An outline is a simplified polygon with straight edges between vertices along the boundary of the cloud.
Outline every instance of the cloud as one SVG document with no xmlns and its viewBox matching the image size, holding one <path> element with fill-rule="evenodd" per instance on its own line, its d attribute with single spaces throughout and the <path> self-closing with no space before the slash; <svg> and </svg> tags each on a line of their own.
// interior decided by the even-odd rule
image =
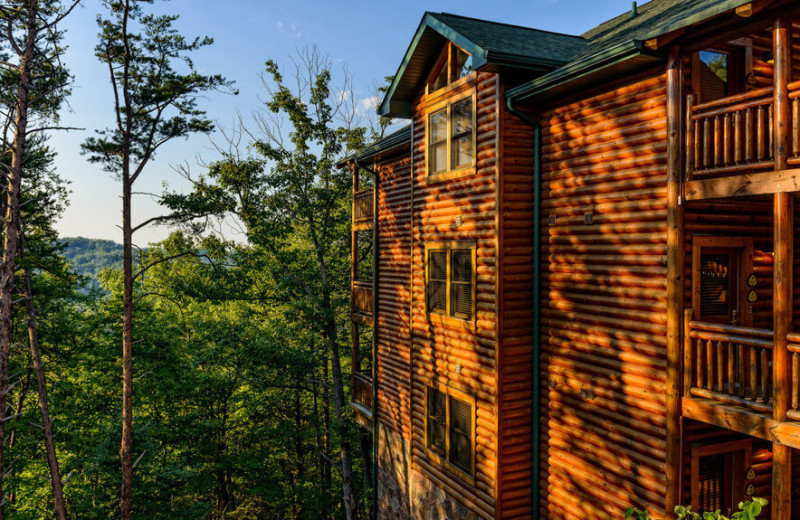
<svg viewBox="0 0 800 520">
<path fill-rule="evenodd" d="M 292 22 L 287 24 L 282 21 L 276 22 L 276 27 L 278 30 L 278 32 L 284 34 L 288 32 L 292 37 L 296 38 L 300 38 L 302 36 L 302 32 L 299 29 L 296 22 Z"/>
<path fill-rule="evenodd" d="M 335 95 L 335 99 L 337 103 L 341 103 L 347 100 L 352 96 L 352 92 L 349 90 L 344 90 L 337 92 Z"/>
<path fill-rule="evenodd" d="M 360 110 L 364 112 L 376 111 L 380 103 L 381 99 L 379 95 L 375 95 L 370 97 L 360 100 L 359 105 Z"/>
</svg>

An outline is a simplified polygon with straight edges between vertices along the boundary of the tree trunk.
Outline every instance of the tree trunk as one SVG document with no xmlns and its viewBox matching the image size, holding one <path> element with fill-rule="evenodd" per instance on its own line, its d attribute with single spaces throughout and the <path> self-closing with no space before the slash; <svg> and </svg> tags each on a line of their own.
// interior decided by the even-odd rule
<svg viewBox="0 0 800 520">
<path fill-rule="evenodd" d="M 2 259 L 2 274 L 0 278 L 0 502 L 3 497 L 3 449 L 5 442 L 5 420 L 6 415 L 9 367 L 11 344 L 12 309 L 14 288 L 14 279 L 18 242 L 18 227 L 21 181 L 27 134 L 28 114 L 28 103 L 35 47 L 38 34 L 38 0 L 29 0 L 27 14 L 27 33 L 24 52 L 21 58 L 19 84 L 17 92 L 15 112 L 15 131 L 10 171 L 8 176 L 6 208 L 4 226 L 4 241 Z M 4 510 L 0 505 L 0 520 L 4 518 Z"/>
<path fill-rule="evenodd" d="M 131 211 L 132 183 L 130 169 L 130 153 L 133 118 L 129 88 L 130 76 L 130 48 L 127 30 L 130 7 L 129 0 L 125 0 L 123 8 L 121 29 L 124 49 L 122 86 L 125 115 L 124 125 L 120 129 L 122 133 L 122 174 L 123 202 L 122 220 L 123 242 L 123 338 L 122 361 L 123 379 L 122 434 L 120 451 L 121 469 L 121 483 L 120 512 L 121 520 L 130 520 L 132 512 L 133 437 L 133 282 L 132 241 L 132 218 Z"/>
<path fill-rule="evenodd" d="M 26 267 L 23 272 L 26 295 L 26 303 L 28 319 L 27 324 L 31 356 L 36 375 L 38 395 L 46 452 L 46 457 L 50 473 L 53 492 L 54 509 L 57 520 L 66 520 L 67 516 L 60 471 L 55 446 L 52 423 L 49 411 L 45 375 L 41 360 L 37 329 L 36 312 L 31 283 L 30 270 Z M 20 233 L 20 255 L 24 254 L 25 241 L 24 235 Z"/>
<path fill-rule="evenodd" d="M 337 424 L 342 428 L 346 427 L 344 415 L 346 405 L 339 347 L 337 340 L 337 328 L 334 318 L 334 314 L 328 289 L 323 288 L 323 307 L 326 316 L 325 321 L 324 336 L 331 355 L 331 370 L 333 378 L 333 386 L 334 406 Z M 353 486 L 352 453 L 351 446 L 347 436 L 343 435 L 340 444 L 340 454 L 342 465 L 342 485 L 346 519 L 351 520 L 355 519 L 356 509 L 355 497 Z"/>
<path fill-rule="evenodd" d="M 132 332 L 133 326 L 133 288 L 132 255 L 131 200 L 131 189 L 127 167 L 123 174 L 123 275 L 124 279 L 123 298 L 123 347 L 122 358 L 123 380 L 122 432 L 120 455 L 121 463 L 121 520 L 130 520 L 132 511 L 133 433 L 133 340 Z"/>
</svg>

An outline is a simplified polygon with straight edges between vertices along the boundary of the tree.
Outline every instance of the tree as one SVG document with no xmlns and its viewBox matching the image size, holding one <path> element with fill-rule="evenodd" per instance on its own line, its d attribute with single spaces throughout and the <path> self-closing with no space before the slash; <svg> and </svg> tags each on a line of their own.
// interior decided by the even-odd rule
<svg viewBox="0 0 800 520">
<path fill-rule="evenodd" d="M 245 225 L 249 244 L 268 264 L 275 298 L 288 302 L 296 319 L 300 318 L 318 335 L 319 343 L 327 352 L 325 363 L 330 362 L 336 435 L 341 463 L 342 492 L 345 515 L 348 520 L 358 516 L 354 487 L 352 441 L 358 437 L 351 428 L 345 395 L 345 381 L 340 350 L 343 346 L 341 330 L 346 312 L 348 295 L 345 290 L 349 273 L 349 206 L 351 183 L 349 172 L 335 168 L 335 161 L 343 152 L 363 145 L 366 129 L 352 127 L 354 113 L 346 101 L 351 98 L 348 83 L 337 89 L 332 88 L 332 63 L 314 47 L 301 53 L 295 62 L 294 91 L 288 87 L 276 62 L 266 61 L 266 85 L 269 95 L 265 110 L 257 118 L 258 132 L 253 135 L 252 148 L 259 154 L 254 157 L 241 157 L 237 151 L 229 151 L 223 160 L 211 165 L 207 177 L 197 182 L 195 196 L 224 202 L 230 211 Z M 287 121 L 291 128 L 286 136 L 281 131 Z M 181 207 L 177 198 L 172 201 L 175 208 Z"/>
<path fill-rule="evenodd" d="M 3 248 L 0 263 L 0 496 L 2 489 L 2 470 L 7 404 L 6 399 L 9 386 L 9 364 L 11 352 L 13 298 L 19 242 L 21 190 L 24 170 L 29 152 L 27 148 L 31 134 L 46 128 L 29 128 L 30 122 L 55 120 L 68 89 L 69 75 L 60 63 L 61 46 L 58 23 L 66 17 L 79 2 L 74 2 L 66 8 L 57 0 L 14 0 L 0 5 L 0 18 L 6 37 L 7 52 L 17 59 L 8 60 L 5 55 L 0 62 L 2 70 L 2 91 L 8 102 L 2 115 L 4 119 L 0 163 L 5 175 L 5 210 L 3 222 Z M 67 518 L 52 435 L 52 431 L 45 431 L 45 440 L 50 466 L 56 516 L 60 519 Z M 38 370 L 39 395 L 46 400 L 41 410 L 43 422 L 49 423 L 44 375 Z"/>
<path fill-rule="evenodd" d="M 105 170 L 119 176 L 122 190 L 123 280 L 122 345 L 123 395 L 122 401 L 121 480 L 120 515 L 123 520 L 130 519 L 132 508 L 133 441 L 133 365 L 134 281 L 143 272 L 133 270 L 133 233 L 147 223 L 136 225 L 132 222 L 132 187 L 160 148 L 169 141 L 196 133 L 210 133 L 214 125 L 197 106 L 198 96 L 204 92 L 231 87 L 230 83 L 220 75 L 202 75 L 195 70 L 189 54 L 214 42 L 208 37 L 188 40 L 172 27 L 178 16 L 156 16 L 145 13 L 143 7 L 153 0 L 102 0 L 108 17 L 98 19 L 100 34 L 95 56 L 107 66 L 114 98 L 114 125 L 84 142 L 83 149 L 90 161 L 102 164 Z M 177 71 L 179 64 L 189 71 Z"/>
</svg>

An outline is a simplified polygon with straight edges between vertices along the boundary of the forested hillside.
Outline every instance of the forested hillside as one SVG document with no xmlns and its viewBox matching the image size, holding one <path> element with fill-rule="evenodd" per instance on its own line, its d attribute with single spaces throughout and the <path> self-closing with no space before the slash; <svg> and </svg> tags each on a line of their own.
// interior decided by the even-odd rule
<svg viewBox="0 0 800 520">
<path fill-rule="evenodd" d="M 304 50 L 284 68 L 266 60 L 264 104 L 234 135 L 215 135 L 217 156 L 202 163 L 200 171 L 178 170 L 188 179 L 186 192 L 147 193 L 135 182 L 173 170 L 152 166 L 163 144 L 193 135 L 211 135 L 216 125 L 201 108 L 211 96 L 237 94 L 230 79 L 196 70 L 191 56 L 214 40 L 181 35 L 172 24 L 178 17 L 151 13 L 152 1 L 103 1 L 90 7 L 99 9 L 96 57 L 103 67 L 111 104 L 103 113 L 107 123 L 85 133 L 81 152 L 119 184 L 121 242 L 59 237 L 55 227 L 69 201 L 69 193 L 43 129 L 58 129 L 72 79 L 62 54 L 71 36 L 55 27 L 78 4 L 56 0 L 9 0 L 0 9 L 5 39 L 0 39 L 0 166 L 3 194 L 0 205 L 0 519 L 30 520 L 187 519 L 356 519 L 369 517 L 371 439 L 355 424 L 350 407 L 349 240 L 351 181 L 349 172 L 335 167 L 336 160 L 368 142 L 369 130 L 356 124 L 355 105 L 343 102 L 348 77 L 334 74 L 333 61 L 314 48 Z M 143 219 L 136 203 L 143 196 L 158 199 L 163 215 Z M 148 243 L 146 231 L 154 224 L 170 227 L 171 235 L 159 243 Z M 234 226 L 241 232 L 233 240 L 222 232 Z"/>
<path fill-rule="evenodd" d="M 92 287 L 100 287 L 98 275 L 103 271 L 109 269 L 119 269 L 122 265 L 122 245 L 110 240 L 96 239 L 77 237 L 67 237 L 62 239 L 66 246 L 63 252 L 65 258 L 79 274 L 87 276 Z"/>
</svg>

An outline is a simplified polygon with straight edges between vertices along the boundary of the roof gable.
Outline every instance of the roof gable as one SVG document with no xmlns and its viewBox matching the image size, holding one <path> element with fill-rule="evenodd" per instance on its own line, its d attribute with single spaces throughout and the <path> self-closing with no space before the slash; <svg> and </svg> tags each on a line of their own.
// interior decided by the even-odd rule
<svg viewBox="0 0 800 520">
<path fill-rule="evenodd" d="M 586 42 L 582 37 L 562 34 L 470 18 L 444 13 L 428 13 L 424 15 L 400 66 L 379 108 L 379 114 L 406 117 L 411 115 L 411 101 L 419 91 L 422 82 L 430 70 L 442 45 L 449 40 L 472 56 L 473 67 L 478 70 L 489 70 L 493 67 L 504 66 L 538 70 L 544 72 L 554 69 L 568 62 L 583 49 Z"/>
</svg>

